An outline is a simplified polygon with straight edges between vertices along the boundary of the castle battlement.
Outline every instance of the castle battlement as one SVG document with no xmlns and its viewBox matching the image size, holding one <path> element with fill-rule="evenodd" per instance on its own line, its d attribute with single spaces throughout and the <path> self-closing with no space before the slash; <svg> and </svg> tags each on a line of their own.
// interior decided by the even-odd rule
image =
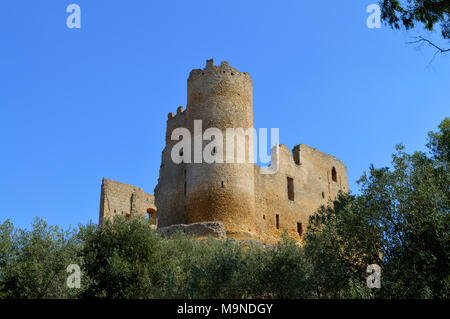
<svg viewBox="0 0 450 319">
<path fill-rule="evenodd" d="M 345 165 L 336 158 L 301 143 L 291 150 L 284 144 L 279 145 L 278 171 L 274 174 L 261 174 L 261 167 L 253 163 L 234 164 L 230 163 L 189 163 L 173 164 L 170 155 L 174 143 L 169 139 L 174 128 L 185 127 L 193 132 L 193 120 L 202 120 L 203 131 L 212 126 L 224 131 L 228 128 L 253 128 L 253 95 L 252 79 L 248 73 L 239 71 L 224 61 L 217 67 L 211 58 L 203 69 L 195 69 L 191 71 L 188 80 L 188 89 L 186 110 L 181 109 L 167 121 L 166 146 L 162 153 L 162 161 L 158 183 L 155 189 L 155 202 L 158 209 L 158 222 L 161 227 L 177 224 L 187 224 L 199 222 L 222 222 L 225 226 L 227 235 L 237 239 L 256 239 L 266 241 L 275 241 L 279 239 L 284 228 L 294 238 L 301 239 L 303 230 L 308 225 L 308 219 L 318 208 L 337 196 L 339 191 L 348 191 L 347 171 Z M 253 148 L 251 141 L 246 147 Z"/>
<path fill-rule="evenodd" d="M 187 81 L 187 97 L 186 110 L 180 105 L 175 113 L 168 113 L 166 136 L 166 144 L 162 152 L 158 182 L 154 190 L 157 213 L 158 227 L 205 222 L 219 222 L 224 225 L 227 236 L 237 239 L 254 239 L 266 242 L 277 242 L 285 229 L 291 237 L 301 241 L 310 217 L 321 205 L 326 205 L 337 196 L 339 192 L 348 192 L 347 167 L 335 157 L 303 144 L 297 144 L 291 151 L 284 143 L 271 150 L 272 162 L 277 159 L 276 165 L 277 169 L 274 174 L 262 174 L 263 168 L 253 163 L 174 163 L 171 157 L 171 150 L 177 142 L 170 139 L 173 130 L 180 127 L 186 128 L 193 133 L 194 120 L 202 120 L 202 129 L 215 128 L 224 131 L 228 128 L 241 128 L 245 130 L 253 127 L 253 86 L 251 76 L 232 67 L 225 60 L 217 67 L 211 58 L 204 68 L 192 70 Z M 142 212 L 145 207 L 151 204 L 151 198 L 132 188 L 119 184 L 109 187 L 106 181 L 102 191 L 101 221 L 104 216 L 110 216 L 118 211 L 127 214 L 130 201 L 135 209 L 129 209 L 131 215 L 136 211 Z M 253 141 L 248 141 L 245 152 L 253 155 Z M 147 211 L 154 212 L 151 206 Z"/>
<path fill-rule="evenodd" d="M 214 65 L 214 61 L 215 60 L 211 59 L 206 61 L 206 65 L 204 69 L 193 69 L 190 73 L 188 78 L 188 82 L 199 79 L 206 76 L 212 76 L 217 78 L 230 77 L 234 77 L 237 79 L 239 79 L 252 82 L 250 75 L 246 72 L 241 72 L 235 68 L 231 67 L 227 61 L 222 61 L 220 65 Z"/>
<path fill-rule="evenodd" d="M 176 113 L 175 114 L 171 112 L 169 113 L 168 114 L 168 120 L 175 118 L 180 115 L 181 116 L 185 115 L 186 114 L 186 110 L 182 107 L 184 106 L 179 106 L 177 109 Z"/>
</svg>

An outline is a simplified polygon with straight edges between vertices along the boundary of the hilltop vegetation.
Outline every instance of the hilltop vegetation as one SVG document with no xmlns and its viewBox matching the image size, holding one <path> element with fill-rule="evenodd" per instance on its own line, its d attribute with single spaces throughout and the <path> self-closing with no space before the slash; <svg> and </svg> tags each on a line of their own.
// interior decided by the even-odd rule
<svg viewBox="0 0 450 319">
<path fill-rule="evenodd" d="M 128 220 L 119 217 L 101 227 L 95 224 L 81 225 L 75 230 L 64 230 L 49 225 L 41 219 L 36 219 L 31 230 L 16 229 L 8 219 L 0 225 L 0 298 L 278 298 L 447 298 L 450 282 L 449 259 L 449 191 L 450 121 L 447 117 L 440 125 L 438 131 L 429 133 L 428 152 L 406 153 L 403 146 L 399 145 L 392 157 L 392 168 L 371 168 L 360 178 L 361 192 L 358 196 L 342 194 L 326 207 L 322 207 L 312 217 L 301 247 L 285 235 L 283 241 L 270 248 L 250 244 L 244 246 L 234 241 L 209 240 L 199 241 L 180 234 L 169 239 L 163 238 L 147 223 L 138 219 Z M 381 289 L 369 289 L 366 284 L 367 268 L 371 263 L 381 266 Z M 69 264 L 78 264 L 81 269 L 81 288 L 69 289 L 66 284 L 67 275 L 66 269 Z"/>
</svg>

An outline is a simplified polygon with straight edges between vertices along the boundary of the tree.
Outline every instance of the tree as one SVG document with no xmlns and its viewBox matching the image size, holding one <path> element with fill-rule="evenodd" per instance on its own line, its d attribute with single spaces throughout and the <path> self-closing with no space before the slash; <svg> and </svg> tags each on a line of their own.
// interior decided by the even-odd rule
<svg viewBox="0 0 450 319">
<path fill-rule="evenodd" d="M 151 298 L 153 287 L 159 285 L 164 266 L 163 262 L 168 258 L 160 258 L 165 251 L 159 234 L 143 219 L 136 218 L 129 220 L 118 215 L 113 220 L 107 220 L 100 226 L 90 224 L 82 229 L 79 235 L 83 242 L 83 247 L 80 251 L 80 256 L 83 260 L 82 269 L 86 277 L 86 286 L 80 294 L 81 297 L 116 298 Z"/>
<path fill-rule="evenodd" d="M 407 30 L 415 27 L 417 23 L 422 23 L 425 29 L 429 31 L 435 31 L 437 24 L 441 31 L 442 39 L 450 40 L 450 1 L 446 0 L 380 0 L 381 14 L 381 19 L 394 29 L 399 29 L 403 25 Z M 420 44 L 424 43 L 428 44 L 436 49 L 436 53 L 441 53 L 450 52 L 450 48 L 444 48 L 436 44 L 430 40 L 422 36 L 418 36 L 415 41 L 409 42 Z"/>
<path fill-rule="evenodd" d="M 276 244 L 264 248 L 252 247 L 247 252 L 243 264 L 245 266 L 240 269 L 241 275 L 238 284 L 247 287 L 244 297 L 249 298 L 275 298 L 279 299 L 308 298 L 312 295 L 308 287 L 307 278 L 310 271 L 309 265 L 305 257 L 303 248 L 299 246 L 297 242 L 291 238 L 284 232 L 282 236 L 282 240 Z"/>
<path fill-rule="evenodd" d="M 74 291 L 68 288 L 66 284 L 67 275 L 66 270 L 68 265 L 81 262 L 77 257 L 77 243 L 73 231 L 65 231 L 55 226 L 49 226 L 44 220 L 36 218 L 31 230 L 15 229 L 9 220 L 0 225 L 0 296 L 7 298 L 64 298 L 74 296 Z"/>
<path fill-rule="evenodd" d="M 234 299 L 247 298 L 305 298 L 311 295 L 305 285 L 306 274 L 308 270 L 302 250 L 295 241 L 284 236 L 283 241 L 275 245 L 266 247 L 253 243 L 242 243 L 231 240 L 224 241 L 215 239 L 199 240 L 180 234 L 165 242 L 165 250 L 170 251 L 170 261 L 165 269 L 165 274 L 160 287 L 158 298 L 230 298 Z"/>
<path fill-rule="evenodd" d="M 212 239 L 200 240 L 180 234 L 165 239 L 143 219 L 130 219 L 118 216 L 100 226 L 91 223 L 80 227 L 78 231 L 65 231 L 47 224 L 44 220 L 36 219 L 30 230 L 16 229 L 8 219 L 0 225 L 0 298 L 67 298 L 82 297 L 109 298 L 374 298 L 448 298 L 450 285 L 450 207 L 449 190 L 450 118 L 445 118 L 439 126 L 439 130 L 428 134 L 428 153 L 422 152 L 407 153 L 401 144 L 392 156 L 392 167 L 377 168 L 373 166 L 360 178 L 361 192 L 357 195 L 340 193 L 335 200 L 322 207 L 310 217 L 304 245 L 300 246 L 285 233 L 281 242 L 274 245 L 268 245 Z M 381 267 L 381 289 L 371 290 L 366 286 L 367 266 L 375 263 Z M 79 264 L 82 272 L 80 289 L 68 289 L 66 268 L 71 263 Z"/>
<path fill-rule="evenodd" d="M 363 282 L 367 265 L 374 263 L 382 267 L 382 288 L 374 296 L 389 298 L 448 298 L 448 291 L 450 284 L 450 267 L 448 262 L 450 253 L 450 218 L 448 213 L 450 208 L 449 191 L 450 180 L 449 165 L 449 121 L 447 117 L 441 124 L 438 132 L 430 132 L 428 146 L 430 154 L 419 152 L 411 154 L 406 153 L 402 145 L 397 146 L 397 151 L 392 156 L 392 168 L 387 167 L 378 169 L 371 166 L 369 172 L 360 178 L 361 194 L 357 196 L 342 195 L 331 205 L 321 208 L 310 220 L 310 226 L 307 232 L 306 252 L 313 264 L 314 274 L 313 282 L 318 288 L 319 293 L 328 296 L 347 295 L 353 284 Z M 359 289 L 363 297 L 366 290 Z"/>
<path fill-rule="evenodd" d="M 370 298 L 370 290 L 365 287 L 366 267 L 371 264 L 381 264 L 379 255 L 381 230 L 371 222 L 371 217 L 361 207 L 356 196 L 340 193 L 337 199 L 327 206 L 322 206 L 315 214 L 311 216 L 306 234 L 305 249 L 306 257 L 311 265 L 311 272 L 309 278 L 309 286 L 316 298 Z"/>
</svg>

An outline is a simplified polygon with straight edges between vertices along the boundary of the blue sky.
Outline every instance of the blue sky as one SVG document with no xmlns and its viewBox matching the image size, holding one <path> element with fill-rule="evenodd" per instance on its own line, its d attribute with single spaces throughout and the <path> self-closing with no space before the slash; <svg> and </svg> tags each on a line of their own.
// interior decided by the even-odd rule
<svg viewBox="0 0 450 319">
<path fill-rule="evenodd" d="M 106 177 L 138 186 L 151 193 L 157 182 L 167 114 L 186 104 L 186 80 L 191 69 L 204 67 L 206 59 L 214 58 L 217 65 L 223 59 L 241 71 L 250 72 L 254 87 L 254 127 L 279 127 L 280 142 L 289 146 L 304 143 L 337 157 L 347 165 L 351 191 L 358 191 L 356 181 L 372 162 L 378 167 L 389 165 L 395 143 L 403 142 L 409 151 L 424 149 L 427 132 L 435 129 L 450 110 L 450 56 L 439 56 L 428 66 L 434 52 L 425 47 L 420 51 L 405 43 L 421 31 L 394 31 L 387 27 L 368 29 L 366 7 L 375 1 L 217 1 L 71 0 L 39 1 L 5 0 L 0 5 L 0 222 L 9 217 L 18 227 L 26 227 L 37 216 L 64 227 L 98 220 L 101 178 Z M 81 29 L 68 29 L 66 8 L 71 2 L 81 6 Z"/>
</svg>

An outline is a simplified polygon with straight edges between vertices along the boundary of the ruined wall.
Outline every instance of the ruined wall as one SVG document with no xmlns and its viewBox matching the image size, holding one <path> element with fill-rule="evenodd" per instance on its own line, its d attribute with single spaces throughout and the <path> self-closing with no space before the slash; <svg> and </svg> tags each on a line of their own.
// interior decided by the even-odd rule
<svg viewBox="0 0 450 319">
<path fill-rule="evenodd" d="M 222 62 L 220 66 L 215 66 L 212 60 L 208 60 L 205 68 L 192 70 L 188 79 L 187 108 L 179 107 L 176 114 L 169 113 L 167 122 L 166 145 L 163 151 L 159 177 L 155 191 L 158 225 L 162 227 L 178 224 L 188 224 L 200 222 L 223 222 L 228 236 L 237 239 L 256 239 L 268 242 L 278 241 L 284 229 L 294 238 L 301 239 L 306 230 L 309 217 L 322 205 L 335 198 L 339 190 L 348 193 L 348 184 L 346 168 L 344 164 L 334 157 L 302 144 L 296 146 L 291 152 L 285 145 L 281 145 L 279 151 L 279 168 L 277 174 L 260 174 L 261 168 L 250 162 L 240 164 L 236 162 L 236 152 L 233 158 L 234 163 L 226 163 L 226 149 L 224 149 L 224 163 L 187 163 L 175 164 L 171 158 L 172 147 L 179 141 L 171 141 L 172 131 L 179 127 L 188 128 L 194 138 L 194 120 L 202 120 L 202 133 L 209 128 L 217 128 L 223 132 L 228 128 L 253 128 L 252 80 L 249 75 L 229 66 L 227 62 Z M 253 154 L 253 141 L 247 141 L 246 155 Z M 201 141 L 202 149 L 211 141 Z M 191 146 L 192 161 L 194 143 Z M 226 145 L 226 134 L 222 145 Z"/>
<path fill-rule="evenodd" d="M 265 241 L 272 242 L 278 240 L 285 228 L 291 237 L 301 239 L 307 228 L 309 217 L 322 205 L 326 205 L 328 201 L 334 199 L 340 189 L 344 192 L 348 191 L 348 185 L 347 174 L 345 165 L 333 156 L 323 153 L 304 144 L 300 144 L 293 148 L 293 153 L 284 145 L 280 145 L 279 152 L 279 168 L 277 173 L 265 175 L 260 174 L 260 167 L 255 165 L 255 180 L 257 220 L 258 235 Z M 288 178 L 291 179 L 291 199 L 289 195 Z M 336 182 L 332 178 L 333 167 L 336 172 Z"/>
<path fill-rule="evenodd" d="M 100 210 L 99 219 L 99 224 L 102 224 L 105 219 L 118 215 L 129 217 L 135 217 L 140 216 L 147 217 L 147 212 L 148 208 L 156 210 L 155 201 L 154 196 L 146 193 L 140 188 L 127 184 L 104 178 L 102 181 L 101 190 Z"/>
<path fill-rule="evenodd" d="M 162 153 L 161 165 L 160 167 L 158 183 L 154 190 L 156 201 L 156 205 L 158 208 L 158 223 L 160 227 L 163 227 L 175 224 L 183 224 L 187 223 L 186 216 L 185 188 L 186 170 L 186 164 L 182 163 L 178 164 L 174 163 L 171 158 L 172 147 L 179 141 L 171 140 L 171 135 L 173 130 L 180 127 L 186 127 L 187 117 L 187 112 L 181 105 L 177 110 L 177 114 L 169 113 L 168 116 L 166 134 L 166 145 Z"/>
</svg>

